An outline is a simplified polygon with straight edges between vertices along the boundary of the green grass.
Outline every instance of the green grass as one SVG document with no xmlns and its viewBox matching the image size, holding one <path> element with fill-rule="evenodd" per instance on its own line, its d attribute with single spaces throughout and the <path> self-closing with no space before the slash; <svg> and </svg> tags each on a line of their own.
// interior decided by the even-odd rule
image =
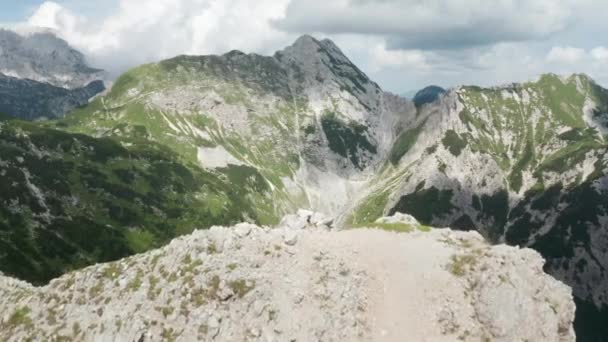
<svg viewBox="0 0 608 342">
<path fill-rule="evenodd" d="M 251 285 L 248 285 L 248 281 L 241 279 L 240 280 L 236 280 L 228 282 L 228 285 L 236 296 L 239 298 L 245 297 L 244 296 L 255 288 L 255 284 L 253 281 Z"/>
<path fill-rule="evenodd" d="M 568 79 L 565 83 L 556 75 L 547 74 L 542 76 L 540 80 L 536 85 L 542 92 L 545 98 L 543 102 L 550 108 L 554 116 L 563 124 L 570 127 L 584 127 L 585 124 L 582 118 L 582 110 L 585 100 L 585 95 L 579 92 L 575 80 L 572 78 Z"/>
<path fill-rule="evenodd" d="M 444 147 L 449 150 L 451 154 L 455 156 L 459 156 L 464 148 L 467 146 L 467 141 L 463 139 L 453 130 L 447 130 L 446 134 L 442 140 Z"/>
<path fill-rule="evenodd" d="M 366 223 L 373 222 L 382 216 L 388 201 L 389 192 L 379 192 L 373 194 L 366 198 L 364 202 L 357 207 L 354 211 L 350 220 L 352 224 L 357 225 Z"/>
<path fill-rule="evenodd" d="M 426 122 L 426 120 L 418 126 L 412 129 L 403 132 L 399 135 L 390 152 L 389 159 L 393 165 L 397 165 L 401 159 L 415 144 Z"/>
<path fill-rule="evenodd" d="M 12 313 L 8 319 L 6 325 L 9 330 L 13 328 L 21 327 L 25 327 L 27 329 L 31 329 L 35 324 L 30 316 L 31 310 L 28 306 L 24 306 L 17 309 Z"/>
<path fill-rule="evenodd" d="M 534 156 L 533 143 L 532 138 L 528 139 L 523 152 L 519 159 L 516 163 L 509 177 L 509 181 L 512 189 L 516 192 L 519 192 L 522 186 L 522 173 L 527 166 L 534 160 Z"/>
<path fill-rule="evenodd" d="M 377 223 L 373 222 L 375 223 L 364 224 L 357 226 L 360 228 L 372 228 L 379 229 L 387 231 L 403 233 L 408 233 L 416 231 L 429 232 L 432 228 L 428 226 L 424 225 L 414 225 L 403 223 Z"/>
<path fill-rule="evenodd" d="M 477 251 L 460 255 L 454 255 L 451 257 L 451 261 L 448 265 L 448 270 L 454 275 L 458 277 L 463 277 L 477 265 L 481 254 Z"/>
<path fill-rule="evenodd" d="M 573 142 L 549 156 L 542 162 L 537 171 L 550 171 L 560 173 L 567 171 L 584 160 L 587 152 L 598 149 L 605 149 L 606 145 L 599 142 L 590 136 L 586 136 L 586 137 L 575 142 Z"/>
<path fill-rule="evenodd" d="M 156 238 L 154 234 L 148 231 L 142 230 L 127 230 L 125 234 L 130 248 L 134 253 L 139 253 L 147 251 L 157 246 Z"/>
<path fill-rule="evenodd" d="M 120 264 L 118 262 L 114 262 L 109 264 L 103 269 L 102 274 L 105 278 L 113 280 L 117 279 L 122 273 L 122 269 Z"/>
<path fill-rule="evenodd" d="M 132 292 L 133 292 L 139 289 L 143 283 L 143 279 L 144 275 L 142 270 L 138 269 L 134 278 L 129 281 L 126 286 L 126 289 Z"/>
</svg>

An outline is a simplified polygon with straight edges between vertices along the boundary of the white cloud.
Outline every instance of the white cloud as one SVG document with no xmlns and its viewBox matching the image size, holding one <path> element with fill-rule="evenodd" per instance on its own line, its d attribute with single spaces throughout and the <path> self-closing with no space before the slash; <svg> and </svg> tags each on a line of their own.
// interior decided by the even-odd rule
<svg viewBox="0 0 608 342">
<path fill-rule="evenodd" d="M 594 48 L 590 52 L 591 55 L 595 60 L 604 62 L 608 61 L 608 48 L 606 48 L 602 46 Z"/>
<path fill-rule="evenodd" d="M 376 45 L 371 51 L 371 68 L 372 72 L 387 68 L 392 68 L 420 72 L 428 72 L 431 68 L 427 60 L 427 56 L 422 50 L 387 50 L 384 45 Z"/>
<path fill-rule="evenodd" d="M 575 20 L 574 10 L 581 0 L 501 0 L 495 1 L 477 0 L 292 0 L 288 7 L 285 18 L 275 21 L 277 27 L 290 32 L 310 31 L 314 32 L 382 35 L 388 37 L 389 48 L 420 49 L 446 49 L 485 45 L 507 41 L 521 41 L 543 37 L 562 30 Z"/>
<path fill-rule="evenodd" d="M 120 0 L 115 11 L 106 17 L 98 18 L 90 18 L 79 16 L 69 9 L 50 1 L 44 2 L 27 21 L 28 25 L 52 28 L 62 37 L 89 56 L 92 63 L 116 73 L 135 65 L 181 54 L 199 54 L 222 53 L 236 48 L 253 52 L 270 52 L 275 48 L 286 44 L 293 39 L 290 35 L 276 30 L 270 26 L 269 20 L 283 15 L 288 0 L 173 0 Z"/>
<path fill-rule="evenodd" d="M 551 49 L 547 55 L 546 60 L 549 62 L 554 63 L 571 64 L 578 63 L 586 57 L 586 52 L 584 49 L 567 46 L 565 47 L 560 46 L 556 46 Z"/>
<path fill-rule="evenodd" d="M 135 65 L 183 54 L 219 54 L 233 49 L 269 54 L 292 43 L 298 35 L 306 33 L 334 40 L 352 60 L 385 88 L 397 92 L 418 88 L 432 83 L 447 86 L 466 83 L 471 84 L 490 85 L 532 79 L 542 72 L 586 72 L 604 84 L 608 83 L 608 48 L 596 45 L 598 34 L 608 29 L 602 14 L 608 10 L 608 2 L 595 0 L 285 0 L 89 0 L 84 7 L 83 0 L 58 0 L 44 2 L 21 26 L 41 26 L 50 27 L 73 46 L 87 55 L 91 65 L 109 70 L 113 76 Z"/>
</svg>

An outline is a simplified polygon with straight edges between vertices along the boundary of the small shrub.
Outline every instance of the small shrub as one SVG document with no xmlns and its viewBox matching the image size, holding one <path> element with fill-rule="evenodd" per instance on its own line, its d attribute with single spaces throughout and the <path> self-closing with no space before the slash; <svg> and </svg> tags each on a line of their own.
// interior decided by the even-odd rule
<svg viewBox="0 0 608 342">
<path fill-rule="evenodd" d="M 211 242 L 207 247 L 207 254 L 215 254 L 219 252 L 219 251 L 215 243 L 213 242 Z"/>
<path fill-rule="evenodd" d="M 119 263 L 111 263 L 102 271 L 102 275 L 107 278 L 113 280 L 117 279 L 120 276 L 122 271 Z"/>
<path fill-rule="evenodd" d="M 238 298 L 242 298 L 243 297 L 248 293 L 255 287 L 255 283 L 253 282 L 252 281 L 252 285 L 248 285 L 246 280 L 241 279 L 241 280 L 232 281 L 228 283 L 228 285 L 232 290 L 238 297 Z"/>
<path fill-rule="evenodd" d="M 127 289 L 131 291 L 135 291 L 139 289 L 141 287 L 143 280 L 142 282 L 143 275 L 143 271 L 139 270 L 138 270 L 136 275 L 135 278 L 130 281 L 127 285 Z"/>
<path fill-rule="evenodd" d="M 453 255 L 451 258 L 451 262 L 448 266 L 449 271 L 454 275 L 460 277 L 466 275 L 468 271 L 475 267 L 478 263 L 478 260 L 482 252 L 480 251 L 474 251 L 476 252 L 459 255 Z"/>
<path fill-rule="evenodd" d="M 445 136 L 442 140 L 444 147 L 449 150 L 451 154 L 455 156 L 459 156 L 464 148 L 467 146 L 467 141 L 463 139 L 453 130 L 448 130 Z"/>
<path fill-rule="evenodd" d="M 14 312 L 9 318 L 7 323 L 10 328 L 20 326 L 24 326 L 27 328 L 31 328 L 33 325 L 33 321 L 29 316 L 31 312 L 31 308 L 24 306 L 14 311 Z"/>
<path fill-rule="evenodd" d="M 165 318 L 166 318 L 171 315 L 174 311 L 174 309 L 175 308 L 171 307 L 166 306 L 168 307 L 163 307 L 161 310 L 161 312 Z"/>
</svg>

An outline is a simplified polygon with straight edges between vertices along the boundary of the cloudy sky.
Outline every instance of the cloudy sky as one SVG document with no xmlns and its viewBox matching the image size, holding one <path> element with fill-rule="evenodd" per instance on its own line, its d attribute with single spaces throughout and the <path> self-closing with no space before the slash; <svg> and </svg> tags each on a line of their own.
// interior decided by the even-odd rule
<svg viewBox="0 0 608 342">
<path fill-rule="evenodd" d="M 608 85 L 608 23 L 604 18 L 608 10 L 608 1 L 604 0 L 191 0 L 62 0 L 51 1 L 30 0 L 0 0 L 0 25 L 21 29 L 33 26 L 52 28 L 62 37 L 88 56 L 91 63 L 117 74 L 135 65 L 181 54 L 201 54 L 222 53 L 233 49 L 269 54 L 288 45 L 303 33 L 334 40 L 351 59 L 387 90 L 401 93 L 435 83 L 446 87 L 461 84 L 493 85 L 532 79 L 544 72 L 566 73 L 585 72 L 604 85 Z"/>
</svg>

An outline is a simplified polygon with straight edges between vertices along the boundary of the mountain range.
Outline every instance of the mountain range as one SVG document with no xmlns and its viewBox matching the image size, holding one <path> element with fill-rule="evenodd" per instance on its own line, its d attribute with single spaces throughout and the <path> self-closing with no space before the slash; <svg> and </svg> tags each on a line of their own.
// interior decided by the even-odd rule
<svg viewBox="0 0 608 342">
<path fill-rule="evenodd" d="M 548 73 L 531 82 L 488 88 L 469 86 L 424 89 L 415 103 L 384 91 L 353 64 L 333 42 L 306 36 L 270 57 L 233 51 L 220 56 L 182 56 L 134 68 L 121 76 L 103 97 L 97 69 L 87 67 L 80 54 L 45 34 L 41 51 L 28 39 L 0 30 L 0 111 L 7 114 L 0 123 L 0 251 L 0 271 L 40 285 L 72 269 L 161 247 L 175 237 L 197 229 L 248 221 L 262 225 L 276 225 L 284 215 L 305 207 L 337 217 L 337 223 L 351 227 L 367 226 L 380 218 L 400 212 L 414 216 L 424 225 L 479 231 L 489 242 L 535 248 L 546 260 L 545 271 L 572 287 L 577 305 L 576 332 L 580 340 L 599 341 L 608 334 L 608 274 L 608 92 L 586 75 L 559 76 Z M 37 66 L 28 56 L 37 56 L 32 50 L 52 59 L 33 57 L 46 64 Z M 29 122 L 9 119 L 58 118 L 54 120 Z M 17 97 L 26 87 L 32 100 Z"/>
</svg>

